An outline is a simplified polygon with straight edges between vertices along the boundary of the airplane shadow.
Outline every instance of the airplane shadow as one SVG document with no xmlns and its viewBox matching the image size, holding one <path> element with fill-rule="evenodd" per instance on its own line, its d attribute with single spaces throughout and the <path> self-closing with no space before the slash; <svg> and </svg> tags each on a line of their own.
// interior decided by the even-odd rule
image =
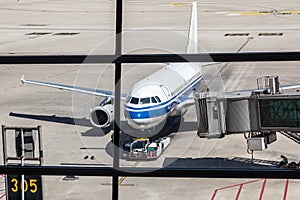
<svg viewBox="0 0 300 200">
<path fill-rule="evenodd" d="M 81 136 L 94 137 L 102 137 L 108 134 L 112 129 L 111 127 L 106 127 L 108 128 L 92 128 L 88 130 L 85 132 L 81 133 Z"/>
<path fill-rule="evenodd" d="M 110 132 L 112 129 L 112 127 L 102 128 L 104 129 L 93 127 L 89 120 L 85 118 L 78 118 L 66 117 L 62 117 L 54 115 L 40 115 L 28 114 L 24 114 L 11 112 L 10 111 L 9 116 L 22 118 L 36 120 L 51 122 L 63 124 L 74 125 L 85 127 L 90 127 L 92 128 L 83 133 L 80 134 L 83 136 L 90 136 L 88 137 L 95 136 L 103 136 Z"/>
<path fill-rule="evenodd" d="M 82 136 L 87 136 L 91 137 L 96 136 L 103 136 L 110 132 L 113 128 L 112 126 L 105 128 L 97 128 L 93 127 L 89 120 L 85 118 L 79 118 L 65 117 L 54 115 L 44 115 L 26 114 L 11 112 L 10 111 L 9 116 L 35 120 L 51 122 L 63 124 L 74 125 L 86 127 L 90 127 L 92 128 L 82 134 L 81 132 Z M 163 125 L 157 127 L 158 131 L 156 133 L 151 139 L 155 140 L 155 139 L 163 137 L 171 134 L 172 133 L 179 132 L 192 131 L 197 129 L 197 122 L 185 122 L 183 116 L 177 116 L 175 117 L 169 117 Z M 135 137 L 145 137 L 149 136 L 149 131 L 142 131 L 134 129 L 128 125 L 127 121 L 121 121 L 120 127 L 124 136 L 123 140 L 121 137 L 121 142 L 127 139 L 127 141 Z"/>
<path fill-rule="evenodd" d="M 120 158 L 123 158 L 123 153 L 124 149 L 126 149 L 125 145 L 131 142 L 134 138 L 141 137 L 146 137 L 150 138 L 150 140 L 154 141 L 160 138 L 164 137 L 169 136 L 173 133 L 189 131 L 196 131 L 197 129 L 197 122 L 185 122 L 183 117 L 181 116 L 177 116 L 175 117 L 168 117 L 167 121 L 163 125 L 156 127 L 160 130 L 158 131 L 154 131 L 156 134 L 150 137 L 148 137 L 149 133 L 146 131 L 138 131 L 129 126 L 127 122 L 121 122 L 120 146 Z M 106 148 L 106 153 L 109 155 L 113 157 L 113 144 L 111 140 L 107 145 Z"/>
<path fill-rule="evenodd" d="M 265 160 L 261 160 L 255 159 L 253 160 L 249 158 L 230 158 L 216 157 L 194 158 L 177 158 L 171 157 L 165 159 L 163 165 L 164 168 L 278 168 L 279 166 L 279 162 L 275 161 Z"/>
<path fill-rule="evenodd" d="M 37 120 L 65 124 L 81 126 L 86 127 L 90 127 L 92 128 L 80 134 L 83 136 L 92 137 L 102 137 L 109 133 L 113 128 L 112 126 L 105 128 L 97 128 L 93 127 L 89 120 L 85 118 L 80 118 L 62 117 L 54 115 L 43 115 L 25 114 L 10 112 L 8 116 Z M 152 141 L 157 139 L 163 137 L 170 135 L 173 133 L 189 131 L 197 131 L 197 122 L 185 122 L 183 116 L 177 116 L 175 117 L 169 117 L 163 125 L 157 127 L 158 130 L 155 135 L 151 136 L 150 138 Z M 147 131 L 142 131 L 136 130 L 129 126 L 126 121 L 121 121 L 120 128 L 121 128 L 120 141 L 120 158 L 122 158 L 123 149 L 125 144 L 131 142 L 133 138 L 140 137 L 146 137 L 150 133 Z M 111 156 L 113 156 L 113 145 L 111 141 L 106 145 L 106 153 Z"/>
<path fill-rule="evenodd" d="M 170 135 L 170 134 L 178 132 L 195 131 L 197 130 L 197 122 L 186 122 L 182 116 L 171 116 L 173 117 L 168 117 L 166 121 L 152 129 L 143 131 L 141 130 L 137 130 L 129 126 L 127 122 L 125 122 L 121 123 L 121 128 L 122 134 L 127 134 L 133 137 L 146 137 L 154 140 L 160 138 Z"/>
<path fill-rule="evenodd" d="M 63 124 L 76 125 L 87 127 L 92 127 L 92 126 L 88 119 L 83 118 L 83 119 L 67 117 L 61 117 L 54 115 L 48 116 L 50 115 L 40 115 L 28 114 L 24 114 L 11 112 L 10 111 L 9 116 L 23 118 L 36 120 L 52 122 L 59 123 Z"/>
</svg>

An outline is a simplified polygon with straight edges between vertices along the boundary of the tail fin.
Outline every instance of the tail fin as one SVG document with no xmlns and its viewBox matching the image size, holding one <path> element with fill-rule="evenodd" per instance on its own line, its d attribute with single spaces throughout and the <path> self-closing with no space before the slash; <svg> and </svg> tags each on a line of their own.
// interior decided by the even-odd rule
<svg viewBox="0 0 300 200">
<path fill-rule="evenodd" d="M 198 53 L 198 35 L 197 30 L 198 32 L 197 25 L 197 3 L 196 1 L 192 3 L 192 9 L 190 18 L 190 22 L 188 38 L 187 47 L 187 51 L 186 53 L 190 54 L 194 53 Z"/>
</svg>

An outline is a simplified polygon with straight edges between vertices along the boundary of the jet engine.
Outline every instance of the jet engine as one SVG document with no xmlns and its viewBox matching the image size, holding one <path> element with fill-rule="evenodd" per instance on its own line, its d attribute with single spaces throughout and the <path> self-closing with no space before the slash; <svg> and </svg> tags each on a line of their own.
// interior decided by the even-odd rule
<svg viewBox="0 0 300 200">
<path fill-rule="evenodd" d="M 89 119 L 93 126 L 101 128 L 105 128 L 110 126 L 114 119 L 114 108 L 112 104 L 107 104 L 103 106 L 98 106 L 93 109 L 91 109 Z"/>
</svg>

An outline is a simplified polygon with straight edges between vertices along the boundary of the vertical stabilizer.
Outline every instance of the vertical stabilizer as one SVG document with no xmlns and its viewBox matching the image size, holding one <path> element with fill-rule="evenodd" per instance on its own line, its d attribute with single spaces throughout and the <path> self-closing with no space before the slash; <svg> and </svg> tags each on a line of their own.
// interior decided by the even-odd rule
<svg viewBox="0 0 300 200">
<path fill-rule="evenodd" d="M 194 53 L 198 53 L 198 35 L 197 30 L 198 32 L 197 25 L 197 2 L 193 2 L 192 5 L 192 9 L 190 18 L 190 22 L 188 38 L 187 47 L 187 53 L 190 54 Z"/>
</svg>

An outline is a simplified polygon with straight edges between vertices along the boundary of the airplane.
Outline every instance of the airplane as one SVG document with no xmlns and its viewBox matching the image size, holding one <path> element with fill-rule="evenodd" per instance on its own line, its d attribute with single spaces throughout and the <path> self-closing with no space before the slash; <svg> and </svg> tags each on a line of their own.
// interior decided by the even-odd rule
<svg viewBox="0 0 300 200">
<path fill-rule="evenodd" d="M 152 129 L 159 125 L 164 123 L 168 117 L 175 116 L 180 116 L 184 114 L 190 106 L 195 104 L 195 99 L 190 95 L 197 90 L 203 81 L 202 67 L 206 66 L 219 64 L 215 62 L 198 62 L 196 63 L 169 63 L 164 67 L 135 83 L 127 95 L 121 94 L 122 100 L 125 100 L 124 111 L 125 118 L 130 127 L 139 131 L 143 131 Z M 25 79 L 23 75 L 20 82 L 50 87 L 69 91 L 85 93 L 91 95 L 100 96 L 105 98 L 101 103 L 90 111 L 89 120 L 93 126 L 101 128 L 106 128 L 111 126 L 114 120 L 114 112 L 113 101 L 115 97 L 112 91 L 59 84 Z M 197 2 L 193 2 L 191 12 L 186 54 L 198 53 L 197 15 Z M 300 84 L 281 86 L 279 90 L 299 88 Z M 244 90 L 242 91 L 263 92 L 268 92 L 269 88 L 263 88 L 252 90 Z M 232 92 L 227 92 L 224 94 L 229 94 Z M 234 91 L 235 93 L 240 91 Z"/>
<path fill-rule="evenodd" d="M 125 100 L 124 113 L 127 123 L 133 128 L 142 131 L 153 128 L 162 123 L 170 116 L 176 116 L 184 114 L 188 107 L 194 104 L 194 99 L 189 97 L 199 86 L 203 77 L 202 76 L 202 67 L 208 65 L 214 64 L 214 62 L 206 63 L 169 63 L 164 67 L 144 78 L 133 85 L 128 95 L 121 95 L 122 100 Z M 103 128 L 109 127 L 113 123 L 114 117 L 114 113 L 113 103 L 114 95 L 112 91 L 72 86 L 24 79 L 24 75 L 21 79 L 22 84 L 27 83 L 61 89 L 76 92 L 105 97 L 105 98 L 99 105 L 92 109 L 91 108 L 89 119 L 92 125 L 96 127 Z M 192 4 L 186 54 L 198 53 L 197 15 L 197 2 L 193 2 Z"/>
</svg>

